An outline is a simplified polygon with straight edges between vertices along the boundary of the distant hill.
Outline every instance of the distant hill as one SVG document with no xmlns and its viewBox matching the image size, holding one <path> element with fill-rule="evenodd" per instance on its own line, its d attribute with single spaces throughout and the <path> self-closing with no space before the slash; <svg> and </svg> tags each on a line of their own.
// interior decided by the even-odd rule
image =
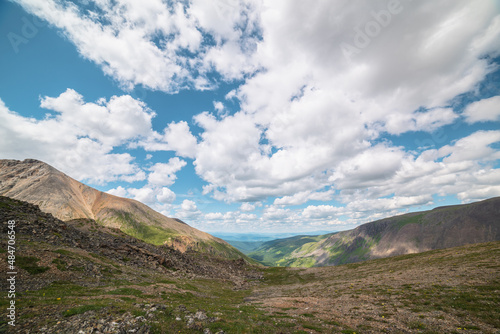
<svg viewBox="0 0 500 334">
<path fill-rule="evenodd" d="M 308 236 L 296 237 L 265 242 L 259 248 L 248 255 L 264 264 L 274 266 L 282 266 L 305 267 L 335 265 L 358 262 L 366 260 L 422 252 L 430 250 L 454 247 L 470 244 L 500 240 L 500 197 L 464 205 L 441 207 L 428 211 L 412 213 L 388 218 L 362 225 L 352 230 L 332 234 L 313 237 Z"/>
<path fill-rule="evenodd" d="M 245 254 L 253 253 L 267 241 L 274 241 L 280 239 L 290 238 L 298 236 L 303 237 L 310 236 L 314 236 L 331 233 L 330 231 L 318 231 L 314 232 L 288 233 L 242 233 L 220 232 L 214 232 L 213 235 L 224 240 Z M 275 254 L 268 253 L 259 255 L 253 254 L 258 258 L 262 258 L 269 256 L 280 258 L 280 256 Z M 272 259 L 270 263 L 274 263 Z"/>
<path fill-rule="evenodd" d="M 251 232 L 247 233 L 217 232 L 210 232 L 212 235 L 227 241 L 231 240 L 231 241 L 254 242 L 259 242 L 272 241 L 272 240 L 288 238 L 296 236 L 313 236 L 329 234 L 334 231 L 303 231 L 301 232 L 286 232 L 288 233 L 272 232 L 261 233 Z"/>
<path fill-rule="evenodd" d="M 156 245 L 166 244 L 180 251 L 191 249 L 218 254 L 234 258 L 243 256 L 240 252 L 224 241 L 196 229 L 177 219 L 169 218 L 157 212 L 145 205 L 137 201 L 108 194 L 97 190 L 79 182 L 49 165 L 37 160 L 27 159 L 23 161 L 11 160 L 0 160 L 0 195 L 28 202 L 39 206 L 42 211 L 49 213 L 61 220 L 66 221 L 85 218 L 94 220 L 106 227 L 117 228 L 129 235 Z"/>
</svg>

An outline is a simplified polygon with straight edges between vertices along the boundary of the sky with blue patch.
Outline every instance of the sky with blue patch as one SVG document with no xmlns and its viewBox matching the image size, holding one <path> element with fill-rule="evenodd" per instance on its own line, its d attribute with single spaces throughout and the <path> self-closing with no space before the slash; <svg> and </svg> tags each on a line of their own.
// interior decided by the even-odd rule
<svg viewBox="0 0 500 334">
<path fill-rule="evenodd" d="M 352 228 L 362 223 L 397 214 L 451 204 L 466 203 L 500 195 L 500 1 L 429 1 L 391 0 L 305 3 L 297 1 L 220 0 L 214 1 L 108 0 L 20 0 L 0 2 L 0 159 L 38 159 L 95 188 L 119 196 L 137 199 L 165 215 L 182 219 L 194 227 L 210 232 L 290 232 L 335 231 Z"/>
</svg>

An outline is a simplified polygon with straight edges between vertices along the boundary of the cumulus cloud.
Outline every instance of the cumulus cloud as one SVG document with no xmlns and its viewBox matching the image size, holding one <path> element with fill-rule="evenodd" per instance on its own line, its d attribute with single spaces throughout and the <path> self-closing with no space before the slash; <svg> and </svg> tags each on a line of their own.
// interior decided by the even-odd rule
<svg viewBox="0 0 500 334">
<path fill-rule="evenodd" d="M 175 122 L 170 123 L 163 131 L 163 133 L 153 132 L 147 137 L 134 143 L 131 147 L 142 147 L 148 151 L 175 151 L 178 156 L 190 158 L 194 158 L 197 150 L 197 140 L 190 131 L 188 124 L 184 120 L 177 123 Z"/>
<path fill-rule="evenodd" d="M 177 210 L 176 213 L 176 217 L 183 219 L 194 220 L 195 220 L 202 215 L 202 213 L 198 208 L 195 202 L 190 200 L 185 199 Z"/>
<path fill-rule="evenodd" d="M 118 180 L 129 182 L 144 180 L 147 174 L 134 162 L 134 157 L 127 153 L 112 153 L 114 147 L 133 141 L 143 133 L 151 129 L 151 118 L 155 115 L 142 102 L 135 100 L 128 95 L 111 97 L 109 101 L 101 100 L 96 103 L 85 102 L 82 96 L 73 90 L 69 89 L 57 98 L 43 97 L 41 101 L 42 107 L 55 111 L 42 120 L 24 117 L 8 109 L 0 99 L 0 134 L 4 139 L 0 144 L 0 150 L 2 158 L 14 158 L 19 159 L 36 158 L 48 163 L 79 180 L 86 180 L 92 183 L 102 184 Z"/>
<path fill-rule="evenodd" d="M 493 121 L 500 121 L 500 96 L 495 96 L 490 98 L 480 100 L 472 103 L 468 105 L 464 111 L 464 115 L 466 118 L 466 122 L 471 123 Z"/>
<path fill-rule="evenodd" d="M 344 174 L 335 181 L 339 186 L 340 200 L 346 204 L 346 213 L 353 216 L 361 212 L 376 212 L 389 214 L 396 213 L 396 210 L 416 206 L 429 205 L 433 203 L 432 194 L 444 196 L 460 194 L 459 199 L 466 201 L 470 199 L 485 199 L 477 194 L 495 194 L 495 187 L 499 180 L 498 170 L 494 166 L 494 162 L 500 158 L 500 153 L 491 146 L 500 142 L 500 131 L 478 131 L 451 144 L 443 146 L 439 149 L 432 149 L 424 151 L 419 154 L 405 154 L 394 168 L 386 169 L 381 178 L 371 176 L 363 184 L 363 178 L 357 179 L 356 171 L 352 174 Z M 383 171 L 384 160 L 391 160 L 386 158 L 379 160 Z M 358 183 L 363 186 L 358 187 Z"/>
<path fill-rule="evenodd" d="M 186 165 L 185 161 L 178 158 L 179 157 L 174 157 L 169 160 L 168 163 L 157 163 L 149 168 L 150 172 L 148 176 L 148 182 L 153 185 L 158 186 L 169 186 L 173 184 L 177 178 L 175 173 L 179 171 Z"/>
<path fill-rule="evenodd" d="M 0 105 L 0 112 L 5 121 L 0 127 L 8 154 L 10 140 L 19 141 L 26 152 L 35 152 L 47 144 L 54 144 L 54 150 L 42 149 L 43 155 L 55 160 L 60 152 L 74 158 L 73 165 L 88 166 L 89 152 L 96 152 L 98 180 L 123 180 L 148 179 L 148 186 L 129 192 L 136 198 L 169 203 L 173 197 L 168 188 L 186 162 L 178 158 L 152 166 L 148 175 L 134 164 L 131 155 L 110 153 L 118 145 L 154 151 L 174 151 L 177 156 L 193 160 L 196 174 L 205 182 L 204 193 L 224 202 L 244 202 L 238 212 L 206 214 L 204 219 L 226 223 L 231 219 L 242 223 L 250 221 L 255 202 L 276 198 L 262 209 L 261 220 L 275 224 L 307 218 L 316 223 L 337 224 L 340 214 L 360 219 L 433 203 L 432 195 L 457 194 L 463 202 L 497 193 L 498 173 L 494 162 L 500 158 L 496 144 L 500 141 L 499 131 L 480 131 L 470 128 L 456 135 L 457 140 L 433 142 L 433 147 L 420 147 L 414 151 L 402 146 L 407 134 L 431 136 L 444 127 L 463 120 L 469 124 L 500 120 L 498 95 L 469 104 L 461 115 L 451 107 L 453 99 L 465 93 L 476 94 L 480 83 L 497 68 L 492 60 L 500 54 L 500 15 L 494 1 L 441 0 L 430 3 L 403 0 L 392 10 L 386 1 L 321 1 L 312 6 L 300 0 L 268 2 L 245 0 L 194 1 L 178 3 L 149 0 L 139 5 L 122 0 L 95 2 L 91 9 L 63 1 L 19 0 L 24 9 L 56 26 L 75 45 L 82 56 L 94 62 L 127 89 L 140 85 L 152 90 L 175 92 L 181 89 L 215 89 L 215 78 L 239 85 L 225 96 L 237 102 L 241 109 L 229 114 L 222 101 L 214 101 L 214 112 L 201 112 L 192 119 L 200 130 L 194 135 L 186 121 L 170 122 L 161 133 L 151 130 L 152 112 L 140 101 L 124 96 L 87 104 L 77 92 L 69 90 L 57 98 L 43 98 L 41 105 L 59 113 L 42 121 L 22 118 Z M 184 200 L 178 209 L 178 217 L 198 220 L 203 216 L 194 201 Z M 292 210 L 286 207 L 334 199 L 345 206 L 321 205 Z M 61 136 L 60 143 L 50 137 L 56 127 Z M 346 55 L 345 45 L 355 46 L 356 52 Z M 33 130 L 37 139 L 24 135 L 25 129 Z M 89 177 L 81 166 L 80 177 Z M 392 14 L 382 23 L 381 15 Z"/>
<path fill-rule="evenodd" d="M 118 188 L 114 188 L 107 191 L 107 193 L 120 197 L 127 197 L 128 193 L 127 189 L 121 186 L 116 187 Z"/>
<path fill-rule="evenodd" d="M 107 193 L 117 196 L 131 198 L 150 206 L 155 209 L 159 211 L 163 211 L 167 209 L 171 208 L 171 204 L 175 201 L 176 197 L 175 193 L 167 187 L 158 187 L 147 184 L 141 188 L 137 188 L 129 187 L 125 188 L 121 186 L 108 190 Z"/>
<path fill-rule="evenodd" d="M 500 158 L 500 151 L 497 150 L 491 147 L 491 145 L 500 141 L 500 131 L 479 131 L 469 136 L 456 141 L 453 145 L 447 145 L 441 148 L 438 152 L 440 156 L 444 157 L 443 161 L 450 163 L 458 163 L 463 164 L 470 161 L 474 162 L 479 161 L 493 161 Z"/>
<path fill-rule="evenodd" d="M 56 120 L 61 123 L 70 124 L 74 127 L 76 134 L 82 136 L 86 135 L 106 145 L 116 146 L 124 143 L 126 141 L 138 137 L 151 131 L 151 121 L 155 114 L 146 106 L 144 102 L 137 100 L 128 95 L 118 96 L 111 97 L 109 101 L 102 99 L 98 100 L 97 103 L 85 102 L 82 95 L 72 89 L 68 89 L 57 97 L 42 97 L 40 104 L 41 107 L 57 112 Z"/>
<path fill-rule="evenodd" d="M 284 209 L 273 206 L 272 206 L 265 208 L 262 217 L 267 220 L 275 221 L 288 220 L 290 215 L 289 216 L 290 210 L 288 209 Z"/>
<path fill-rule="evenodd" d="M 147 177 L 147 183 L 141 188 L 135 188 L 131 187 L 127 188 L 120 186 L 116 188 L 109 190 L 108 193 L 124 197 L 129 197 L 151 206 L 159 211 L 165 211 L 171 208 L 171 204 L 176 200 L 176 194 L 170 189 L 167 187 L 174 184 L 177 178 L 176 173 L 180 171 L 187 163 L 183 160 L 176 157 L 169 159 L 168 163 L 157 163 L 148 168 L 149 173 Z"/>
<path fill-rule="evenodd" d="M 307 219 L 314 218 L 334 218 L 339 212 L 343 211 L 343 209 L 339 207 L 335 207 L 330 205 L 321 205 L 317 206 L 309 206 L 305 208 L 302 212 L 302 216 Z"/>
<path fill-rule="evenodd" d="M 320 191 L 316 192 L 306 191 L 299 192 L 291 196 L 286 196 L 279 198 L 274 199 L 274 205 L 286 205 L 284 206 L 293 205 L 298 205 L 306 203 L 311 200 L 320 201 L 328 201 L 332 199 L 334 194 L 334 190 L 330 190 L 326 191 Z"/>
<path fill-rule="evenodd" d="M 458 120 L 459 115 L 448 106 L 451 99 L 460 94 L 470 91 L 494 69 L 484 56 L 496 53 L 485 40 L 500 35 L 494 4 L 486 2 L 476 6 L 465 1 L 436 3 L 431 9 L 425 4 L 406 1 L 401 2 L 402 9 L 369 45 L 352 59 L 346 60 L 340 46 L 342 42 L 352 42 L 357 28 L 375 19 L 371 13 L 386 10 L 387 4 L 382 2 L 318 3 L 315 11 L 305 10 L 303 2 L 274 2 L 263 8 L 260 17 L 263 37 L 255 56 L 266 70 L 257 73 L 244 82 L 232 95 L 240 99 L 242 110 L 221 120 L 207 113 L 197 115 L 196 120 L 203 129 L 194 162 L 197 174 L 211 185 L 204 188 L 217 199 L 231 201 L 253 201 L 275 196 L 277 205 L 294 205 L 306 203 L 309 195 L 329 186 L 345 190 L 365 187 L 390 181 L 403 162 L 412 160 L 404 148 L 374 144 L 387 133 L 394 135 L 420 131 L 431 133 Z M 472 27 L 460 24 L 466 18 L 475 18 Z"/>
<path fill-rule="evenodd" d="M 203 1 L 169 3 L 159 0 L 149 0 L 138 3 L 123 0 L 110 2 L 106 1 L 93 2 L 91 7 L 85 6 L 86 2 L 78 2 L 47 0 L 19 0 L 18 2 L 24 9 L 48 22 L 62 31 L 67 38 L 76 46 L 81 55 L 99 65 L 105 73 L 115 79 L 126 89 L 131 89 L 138 84 L 150 89 L 174 92 L 186 87 L 205 89 L 212 87 L 208 74 L 215 69 L 227 78 L 239 78 L 255 69 L 248 52 L 257 39 L 254 35 L 258 30 L 258 18 L 251 14 L 254 5 L 250 2 L 218 0 L 209 4 Z"/>
<path fill-rule="evenodd" d="M 246 202 L 241 204 L 240 209 L 242 211 L 249 212 L 255 210 L 256 206 L 256 205 L 249 203 Z"/>
</svg>

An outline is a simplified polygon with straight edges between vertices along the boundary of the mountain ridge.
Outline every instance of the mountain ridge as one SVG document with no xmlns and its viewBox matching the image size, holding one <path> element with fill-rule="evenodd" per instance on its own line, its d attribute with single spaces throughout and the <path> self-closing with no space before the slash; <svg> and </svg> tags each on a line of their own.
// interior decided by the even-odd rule
<svg viewBox="0 0 500 334">
<path fill-rule="evenodd" d="M 217 253 L 227 253 L 234 257 L 239 256 L 239 252 L 223 240 L 196 229 L 177 219 L 167 217 L 155 211 L 144 204 L 132 199 L 123 198 L 102 192 L 88 186 L 72 178 L 46 163 L 35 159 L 26 159 L 22 161 L 16 160 L 0 160 L 0 195 L 28 202 L 39 206 L 42 211 L 49 213 L 60 220 L 67 221 L 78 219 L 92 219 L 105 226 L 119 229 L 130 235 L 157 245 L 167 244 L 181 251 L 185 251 L 189 248 L 208 249 Z"/>
<path fill-rule="evenodd" d="M 438 207 L 431 210 L 411 213 L 386 218 L 361 225 L 354 229 L 317 237 L 317 241 L 304 242 L 303 238 L 297 237 L 267 242 L 255 251 L 248 254 L 252 258 L 262 261 L 268 265 L 289 266 L 321 266 L 345 264 L 367 260 L 422 252 L 431 250 L 462 246 L 468 244 L 500 240 L 500 196 L 478 202 L 460 205 Z"/>
</svg>

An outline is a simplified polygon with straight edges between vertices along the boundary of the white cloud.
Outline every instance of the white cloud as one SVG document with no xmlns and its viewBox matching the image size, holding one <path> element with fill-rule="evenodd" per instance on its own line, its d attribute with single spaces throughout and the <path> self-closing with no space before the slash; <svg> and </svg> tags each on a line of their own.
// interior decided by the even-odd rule
<svg viewBox="0 0 500 334">
<path fill-rule="evenodd" d="M 132 197 L 134 199 L 138 201 L 148 205 L 152 205 L 156 203 L 157 199 L 156 196 L 156 192 L 154 188 L 147 186 L 145 186 L 141 188 L 128 188 L 127 191 Z"/>
<path fill-rule="evenodd" d="M 175 174 L 183 168 L 186 164 L 186 162 L 176 157 L 169 159 L 168 163 L 157 163 L 149 168 L 150 172 L 148 176 L 148 182 L 153 185 L 160 186 L 169 186 L 173 184 L 177 178 Z"/>
<path fill-rule="evenodd" d="M 83 97 L 72 89 L 68 89 L 57 98 L 49 97 L 42 97 L 40 107 L 55 111 L 59 113 L 55 118 L 58 122 L 70 125 L 74 128 L 76 135 L 84 136 L 85 135 L 102 143 L 107 145 L 116 146 L 122 144 L 126 141 L 147 134 L 151 131 L 151 121 L 155 114 L 146 106 L 144 102 L 134 99 L 130 95 L 116 96 L 111 97 L 109 101 L 101 99 L 96 103 L 84 102 Z"/>
<path fill-rule="evenodd" d="M 500 131 L 479 131 L 469 136 L 456 141 L 453 145 L 447 145 L 438 150 L 440 156 L 444 157 L 443 161 L 450 163 L 462 163 L 470 161 L 492 161 L 500 159 L 500 152 L 489 145 L 500 142 Z"/>
<path fill-rule="evenodd" d="M 163 204 L 169 204 L 174 202 L 176 198 L 176 196 L 174 192 L 168 188 L 166 187 L 162 187 L 159 191 L 157 195 L 156 194 L 157 201 Z"/>
<path fill-rule="evenodd" d="M 459 117 L 451 108 L 436 108 L 425 112 L 415 112 L 411 114 L 394 114 L 388 115 L 387 121 L 385 127 L 390 134 L 399 134 L 410 131 L 422 131 L 431 132 L 445 125 L 450 124 Z"/>
<path fill-rule="evenodd" d="M 336 217 L 339 213 L 343 211 L 343 208 L 331 206 L 332 205 L 320 205 L 318 206 L 309 206 L 305 208 L 302 212 L 302 216 L 306 219 L 323 218 L 327 218 L 331 219 Z"/>
<path fill-rule="evenodd" d="M 193 201 L 185 199 L 182 203 L 181 202 L 180 208 L 177 209 L 176 213 L 176 217 L 181 218 L 179 219 L 195 220 L 201 216 L 202 212 L 198 209 L 196 203 Z"/>
<path fill-rule="evenodd" d="M 403 135 L 413 131 L 431 137 L 444 127 L 460 120 L 450 101 L 460 94 L 473 92 L 486 75 L 497 69 L 489 62 L 500 54 L 500 14 L 493 1 L 471 2 L 466 0 L 422 2 L 402 0 L 388 22 L 381 25 L 373 15 L 389 8 L 385 1 L 317 2 L 314 6 L 299 0 L 266 2 L 245 0 L 194 1 L 168 4 L 159 0 L 149 0 L 139 4 L 124 0 L 96 2 L 92 13 L 62 1 L 18 0 L 24 8 L 60 29 L 84 57 L 94 62 L 127 89 L 140 84 L 148 89 L 174 92 L 180 89 L 212 89 L 216 87 L 215 77 L 240 86 L 226 94 L 226 99 L 234 99 L 242 108 L 230 115 L 221 101 L 214 101 L 214 113 L 203 112 L 193 118 L 202 131 L 193 133 L 186 121 L 170 122 L 161 134 L 151 130 L 152 112 L 140 101 L 124 96 L 87 104 L 77 92 L 69 90 L 55 98 L 42 98 L 42 105 L 59 113 L 42 121 L 23 118 L 0 106 L 2 143 L 0 151 L 10 157 L 28 154 L 38 157 L 47 157 L 80 178 L 90 177 L 89 169 L 98 181 L 148 179 L 149 184 L 128 194 L 145 200 L 171 203 L 176 196 L 167 187 L 176 180 L 176 174 L 186 163 L 179 159 L 153 166 L 148 176 L 134 163 L 131 155 L 112 153 L 115 146 L 142 147 L 148 151 L 175 151 L 177 156 L 192 159 L 197 174 L 206 184 L 203 189 L 217 200 L 244 202 L 239 211 L 207 214 L 203 218 L 225 224 L 245 224 L 257 217 L 247 214 L 256 208 L 251 202 L 276 197 L 272 206 L 264 207 L 260 222 L 273 226 L 307 217 L 317 224 L 338 224 L 337 216 L 341 214 L 354 219 L 374 218 L 401 210 L 430 203 L 433 195 L 457 194 L 464 201 L 497 193 L 498 175 L 494 162 L 500 158 L 496 144 L 500 139 L 499 131 L 478 131 L 450 143 L 446 140 L 433 140 L 433 149 L 413 151 L 397 146 L 384 138 L 405 142 Z M 498 96 L 469 104 L 462 115 L 467 123 L 499 121 Z M 358 52 L 347 60 L 341 47 L 347 43 L 354 46 L 361 30 L 380 24 L 380 31 L 370 35 L 366 46 L 356 45 Z M 195 202 L 186 200 L 178 208 L 179 217 L 201 221 L 202 214 Z M 285 206 L 305 204 L 312 200 L 331 201 L 334 197 L 346 206 L 342 211 L 331 205 L 309 206 L 302 210 L 291 210 Z M 12 142 L 20 142 L 21 152 L 12 152 Z M 123 193 L 118 187 L 112 192 Z"/>
<path fill-rule="evenodd" d="M 266 220 L 277 221 L 288 220 L 291 211 L 287 209 L 278 208 L 273 206 L 272 206 L 265 208 L 263 211 L 262 217 Z"/>
<path fill-rule="evenodd" d="M 466 122 L 471 123 L 491 121 L 500 121 L 500 96 L 495 96 L 490 98 L 477 101 L 472 103 L 468 105 L 464 111 L 464 115 L 466 118 Z"/>
<path fill-rule="evenodd" d="M 175 201 L 176 197 L 175 193 L 167 187 L 160 187 L 148 184 L 147 184 L 140 188 L 131 188 L 133 187 L 125 188 L 121 186 L 106 192 L 117 196 L 131 198 L 150 206 L 159 211 L 171 208 L 168 206 Z"/>
<path fill-rule="evenodd" d="M 154 131 L 146 138 L 137 142 L 133 147 L 142 147 L 148 151 L 175 151 L 178 156 L 192 158 L 195 156 L 197 148 L 197 139 L 192 134 L 186 121 L 181 121 L 177 123 L 171 122 L 164 130 L 162 135 Z"/>
<path fill-rule="evenodd" d="M 128 153 L 112 153 L 113 147 L 136 140 L 143 132 L 147 133 L 151 126 L 151 118 L 155 115 L 141 102 L 133 99 L 129 96 L 112 97 L 109 101 L 102 100 L 98 103 L 90 103 L 84 102 L 82 96 L 70 89 L 56 98 L 42 97 L 42 105 L 46 108 L 50 108 L 57 112 L 41 120 L 26 118 L 8 109 L 0 99 L 0 136 L 5 139 L 0 144 L 0 156 L 4 158 L 16 159 L 35 158 L 46 162 L 77 179 L 99 184 L 120 180 L 131 182 L 146 179 L 146 173 L 134 162 L 134 158 Z M 137 127 L 129 126 L 135 123 Z"/>
<path fill-rule="evenodd" d="M 120 186 L 116 187 L 118 188 L 114 188 L 107 191 L 107 193 L 120 197 L 126 197 L 128 193 L 128 192 L 124 187 Z"/>
<path fill-rule="evenodd" d="M 248 212 L 255 210 L 256 206 L 256 205 L 249 203 L 246 202 L 241 204 L 240 209 L 241 211 Z"/>
<path fill-rule="evenodd" d="M 75 45 L 81 55 L 99 65 L 105 73 L 115 79 L 125 88 L 130 89 L 137 85 L 142 85 L 150 89 L 174 92 L 187 86 L 199 89 L 205 89 L 212 86 L 207 75 L 214 67 L 228 78 L 240 78 L 243 74 L 255 69 L 248 54 L 258 27 L 257 16 L 251 14 L 252 4 L 237 1 L 233 3 L 223 0 L 208 3 L 201 1 L 169 3 L 159 0 L 149 0 L 138 3 L 126 0 L 112 1 L 95 1 L 92 9 L 84 8 L 81 2 L 46 0 L 18 0 L 25 10 L 45 20 L 62 31 L 67 38 Z M 207 43 L 205 35 L 214 39 L 216 43 Z M 228 59 L 225 63 L 219 62 L 221 58 Z"/>
<path fill-rule="evenodd" d="M 420 195 L 416 196 L 410 196 L 406 197 L 400 196 L 395 196 L 391 198 L 381 198 L 360 200 L 348 204 L 347 209 L 357 213 L 362 212 L 385 212 L 393 210 L 397 210 L 414 206 L 420 206 L 425 205 L 432 204 L 432 195 Z"/>
<path fill-rule="evenodd" d="M 494 69 L 483 56 L 495 53 L 484 40 L 499 33 L 494 4 L 487 2 L 475 6 L 466 1 L 433 3 L 431 12 L 427 4 L 405 1 L 401 3 L 403 9 L 363 51 L 349 62 L 345 59 L 339 46 L 344 41 L 350 42 L 356 33 L 354 29 L 374 19 L 370 13 L 385 9 L 382 2 L 318 3 L 314 11 L 306 10 L 307 5 L 296 1 L 269 3 L 261 9 L 260 18 L 262 33 L 255 56 L 266 70 L 258 72 L 231 94 L 241 101 L 242 111 L 220 120 L 207 113 L 197 115 L 196 120 L 203 129 L 194 162 L 197 174 L 210 184 L 204 188 L 218 200 L 239 201 L 261 200 L 269 196 L 282 197 L 275 200 L 275 205 L 296 205 L 309 201 L 308 194 L 315 194 L 324 187 L 333 186 L 339 190 L 362 188 L 388 182 L 401 167 L 401 162 L 413 160 L 404 149 L 387 143 L 382 146 L 372 143 L 386 133 L 397 135 L 418 131 L 433 132 L 456 121 L 459 116 L 448 106 L 450 100 L 459 94 L 470 91 Z M 471 26 L 462 23 L 467 19 L 475 21 Z"/>
<path fill-rule="evenodd" d="M 293 205 L 298 205 L 306 203 L 311 200 L 322 201 L 328 201 L 332 199 L 334 194 L 334 190 L 327 190 L 329 191 L 314 192 L 308 191 L 304 191 L 296 193 L 291 196 L 285 196 L 280 198 L 276 198 L 273 205 L 286 205 L 284 206 Z"/>
<path fill-rule="evenodd" d="M 211 213 L 213 212 L 205 214 L 205 219 L 209 221 L 216 220 L 222 220 L 224 219 L 224 215 L 223 214 L 219 212 L 217 212 Z"/>
<path fill-rule="evenodd" d="M 387 182 L 400 168 L 406 154 L 399 148 L 390 147 L 380 144 L 364 151 L 351 159 L 347 159 L 341 162 L 330 179 L 337 188 L 344 189 L 364 188 Z"/>
</svg>

